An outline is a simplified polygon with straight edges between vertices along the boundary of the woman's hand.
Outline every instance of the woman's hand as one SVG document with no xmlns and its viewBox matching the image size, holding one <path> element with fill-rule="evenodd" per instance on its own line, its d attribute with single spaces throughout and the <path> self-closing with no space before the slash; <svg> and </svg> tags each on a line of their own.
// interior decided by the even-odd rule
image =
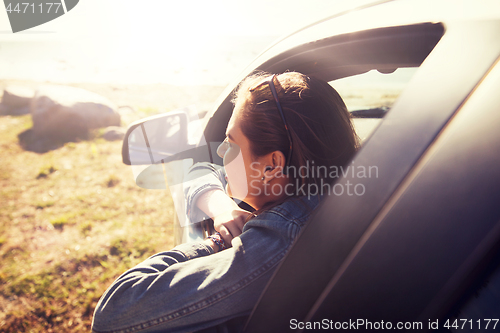
<svg viewBox="0 0 500 333">
<path fill-rule="evenodd" d="M 227 247 L 231 247 L 231 242 L 233 238 L 239 236 L 242 232 L 245 223 L 247 218 L 251 213 L 238 207 L 238 208 L 223 213 L 213 218 L 215 230 L 219 232 L 224 240 L 224 242 Z"/>
<path fill-rule="evenodd" d="M 239 236 L 242 232 L 246 219 L 251 213 L 240 208 L 230 197 L 220 190 L 213 190 L 205 193 L 198 199 L 196 205 L 200 209 L 214 220 L 214 227 L 216 231 L 220 232 L 226 246 L 231 248 L 231 242 L 233 238 Z"/>
</svg>

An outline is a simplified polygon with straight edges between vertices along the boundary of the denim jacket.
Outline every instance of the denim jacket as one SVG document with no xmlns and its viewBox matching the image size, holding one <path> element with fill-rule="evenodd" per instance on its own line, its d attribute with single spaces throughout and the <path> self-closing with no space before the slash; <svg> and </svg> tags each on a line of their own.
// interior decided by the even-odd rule
<svg viewBox="0 0 500 333">
<path fill-rule="evenodd" d="M 215 326 L 237 317 L 248 316 L 279 263 L 283 258 L 318 203 L 318 198 L 294 197 L 281 204 L 261 213 L 247 222 L 241 235 L 233 239 L 231 248 L 215 253 L 212 248 L 202 243 L 188 243 L 179 245 L 169 251 L 158 253 L 121 275 L 102 296 L 95 310 L 92 328 L 94 332 L 191 332 Z M 200 195 L 203 188 L 208 189 L 222 187 L 220 175 L 214 172 L 212 179 L 216 184 L 206 185 L 207 178 L 200 177 L 189 185 L 187 201 L 193 203 L 193 196 Z"/>
</svg>

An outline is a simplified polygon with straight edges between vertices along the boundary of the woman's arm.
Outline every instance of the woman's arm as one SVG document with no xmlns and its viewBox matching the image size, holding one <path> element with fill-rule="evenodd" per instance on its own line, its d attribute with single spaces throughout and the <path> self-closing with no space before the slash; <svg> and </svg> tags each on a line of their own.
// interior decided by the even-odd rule
<svg viewBox="0 0 500 333">
<path fill-rule="evenodd" d="M 183 244 L 169 251 L 156 254 L 118 278 L 102 297 L 95 310 L 93 328 L 94 332 L 117 332 L 123 330 L 146 332 L 180 332 L 193 331 L 216 325 L 235 317 L 248 315 L 258 299 L 273 272 L 291 244 L 290 227 L 283 229 L 283 222 L 269 223 L 263 220 L 254 219 L 246 226 L 246 230 L 241 236 L 234 239 L 232 248 L 213 254 L 212 249 L 202 243 Z M 298 229 L 293 234 L 298 234 Z"/>
<path fill-rule="evenodd" d="M 242 209 L 224 192 L 220 190 L 210 190 L 202 194 L 196 203 L 197 207 L 200 209 L 213 219 L 214 223 L 214 227 L 221 235 L 227 247 L 231 247 L 231 242 L 233 238 L 239 236 L 242 232 L 248 216 L 252 214 L 250 212 Z"/>
<path fill-rule="evenodd" d="M 218 168 L 214 165 L 209 163 L 198 163 L 193 166 L 188 175 L 188 180 L 185 186 L 185 191 L 188 215 L 192 223 L 200 219 L 200 214 L 204 218 L 212 218 L 214 221 L 214 228 L 220 233 L 224 240 L 226 246 L 231 247 L 231 240 L 241 234 L 247 218 L 251 213 L 242 209 L 226 194 L 225 189 L 227 183 L 225 179 L 225 173 L 223 168 Z"/>
<path fill-rule="evenodd" d="M 186 212 L 190 222 L 195 223 L 212 217 L 199 208 L 197 204 L 201 196 L 207 192 L 218 190 L 225 194 L 225 187 L 227 183 L 225 179 L 225 173 L 223 167 L 206 162 L 198 163 L 191 167 L 183 184 L 186 206 Z"/>
</svg>

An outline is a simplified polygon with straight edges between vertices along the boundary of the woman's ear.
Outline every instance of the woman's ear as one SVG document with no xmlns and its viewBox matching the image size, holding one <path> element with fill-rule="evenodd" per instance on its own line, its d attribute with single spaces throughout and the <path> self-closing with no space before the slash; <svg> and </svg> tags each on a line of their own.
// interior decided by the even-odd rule
<svg viewBox="0 0 500 333">
<path fill-rule="evenodd" d="M 275 151 L 271 153 L 272 161 L 272 165 L 274 169 L 278 169 L 283 170 L 285 166 L 285 158 L 284 154 L 280 151 Z"/>
<path fill-rule="evenodd" d="M 283 170 L 285 166 L 285 158 L 284 154 L 280 151 L 274 151 L 266 156 L 266 160 L 267 160 L 265 164 L 266 166 L 263 172 L 266 182 L 268 182 L 275 178 L 283 177 Z"/>
</svg>

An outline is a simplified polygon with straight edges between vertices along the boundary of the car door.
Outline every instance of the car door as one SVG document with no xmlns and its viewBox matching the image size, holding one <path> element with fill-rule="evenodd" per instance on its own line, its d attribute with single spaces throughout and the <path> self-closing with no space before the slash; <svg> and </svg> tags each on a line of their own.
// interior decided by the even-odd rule
<svg viewBox="0 0 500 333">
<path fill-rule="evenodd" d="M 247 328 L 249 332 L 279 332 L 291 330 L 290 320 L 319 322 L 324 318 L 342 322 L 359 318 L 374 321 L 418 321 L 426 322 L 451 303 L 457 292 L 456 286 L 463 282 L 458 276 L 465 263 L 485 239 L 494 242 L 500 216 L 494 203 L 498 201 L 498 172 L 493 177 L 494 169 L 498 169 L 498 144 L 487 144 L 498 137 L 489 126 L 486 142 L 476 138 L 490 120 L 495 122 L 497 118 L 491 116 L 496 100 L 492 97 L 495 83 L 489 84 L 488 92 L 478 96 L 491 96 L 483 105 L 481 97 L 473 98 L 492 71 L 500 53 L 500 46 L 495 37 L 499 31 L 498 21 L 446 22 L 443 36 L 421 66 L 390 112 L 354 159 L 352 166 L 378 166 L 378 177 L 362 179 L 366 190 L 362 195 L 328 196 L 311 220 L 279 268 L 253 313 Z M 459 120 L 467 105 L 469 109 L 484 108 L 484 117 L 469 110 L 467 120 Z M 355 174 L 348 173 L 337 183 L 344 185 L 358 181 Z M 477 166 L 474 153 L 477 149 L 492 151 L 480 156 L 485 159 Z M 480 185 L 472 175 L 482 174 Z M 483 190 L 485 195 L 467 201 Z M 481 122 L 471 122 L 474 117 L 482 118 Z M 464 129 L 475 123 L 474 131 Z M 448 136 L 462 139 L 453 141 Z"/>
</svg>

